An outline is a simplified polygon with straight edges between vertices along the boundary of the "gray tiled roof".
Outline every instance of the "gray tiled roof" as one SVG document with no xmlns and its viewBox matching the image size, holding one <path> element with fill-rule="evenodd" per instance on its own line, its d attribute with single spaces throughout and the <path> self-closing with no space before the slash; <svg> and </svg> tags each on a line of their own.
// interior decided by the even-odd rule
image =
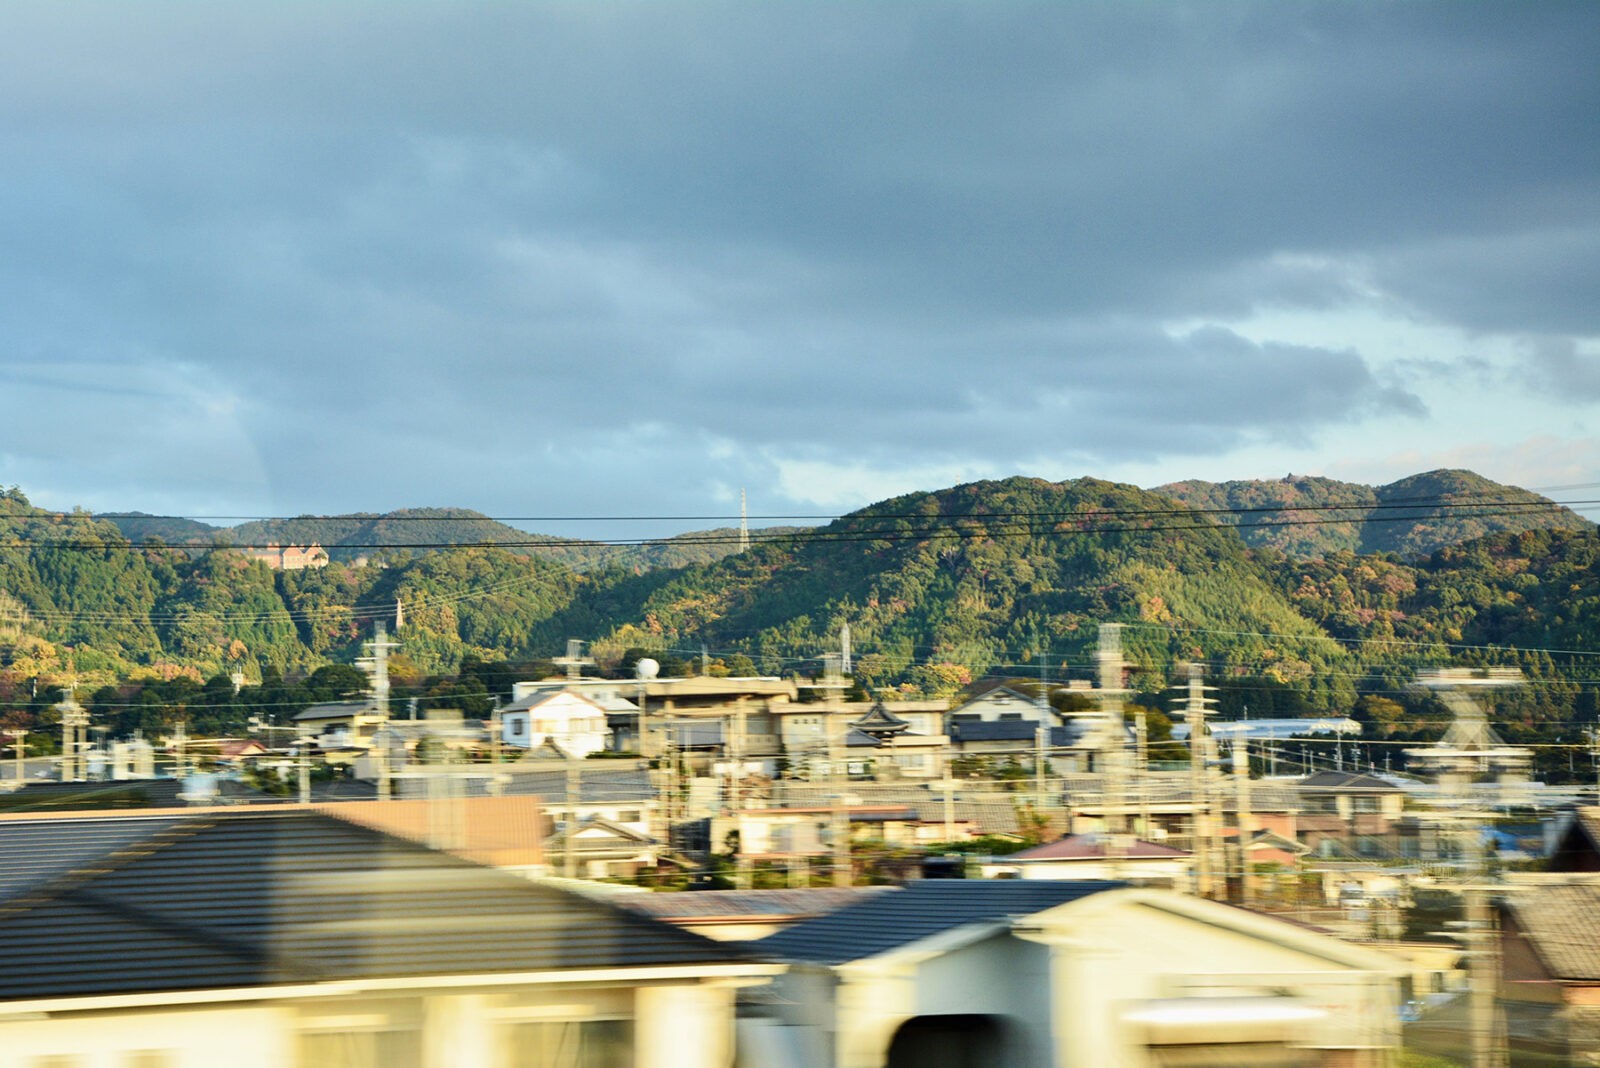
<svg viewBox="0 0 1600 1068">
<path fill-rule="evenodd" d="M 1301 779 L 1298 784 L 1301 788 L 1315 791 L 1330 790 L 1348 791 L 1353 790 L 1377 792 L 1400 793 L 1403 789 L 1396 784 L 1367 773 L 1323 770 L 1313 773 Z"/>
<path fill-rule="evenodd" d="M 373 711 L 371 702 L 366 700 L 346 701 L 314 704 L 295 714 L 294 719 L 298 721 L 309 721 L 344 718 Z"/>
<path fill-rule="evenodd" d="M 1025 916 L 1125 884 L 1107 881 L 1005 880 L 929 880 L 912 882 L 899 891 L 875 895 L 859 903 L 795 925 L 749 945 L 758 953 L 777 959 L 836 964 L 878 955 L 920 939 L 971 924 Z"/>
<path fill-rule="evenodd" d="M 181 822 L 181 817 L 129 816 L 123 817 L 72 819 L 0 820 L 0 901 L 36 887 L 115 852 L 145 841 Z"/>
<path fill-rule="evenodd" d="M 1039 724 L 1033 720 L 964 720 L 955 716 L 947 728 L 952 742 L 956 744 L 983 741 L 1014 741 L 1031 748 L 1036 742 L 1036 734 Z M 1077 743 L 1084 734 L 1083 725 L 1076 723 L 1050 727 L 1049 745 L 1053 747 L 1071 746 Z"/>
<path fill-rule="evenodd" d="M 282 982 L 727 962 L 748 959 L 742 951 L 568 892 L 539 885 L 328 816 L 299 811 L 196 816 L 135 847 L 119 851 L 0 903 L 0 999 L 257 986 Z"/>
<path fill-rule="evenodd" d="M 1566 884 L 1520 887 L 1508 896 L 1505 907 L 1513 915 L 1522 934 L 1552 976 L 1557 979 L 1588 982 L 1600 981 L 1600 885 L 1587 882 Z"/>
</svg>

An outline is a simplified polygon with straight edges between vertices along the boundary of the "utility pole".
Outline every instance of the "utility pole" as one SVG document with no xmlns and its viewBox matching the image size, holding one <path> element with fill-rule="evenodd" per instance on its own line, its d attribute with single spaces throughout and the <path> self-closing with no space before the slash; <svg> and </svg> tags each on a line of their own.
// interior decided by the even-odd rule
<svg viewBox="0 0 1600 1068">
<path fill-rule="evenodd" d="M 374 639 L 366 644 L 370 655 L 357 659 L 358 666 L 369 675 L 369 698 L 372 711 L 382 718 L 382 724 L 373 732 L 368 753 L 376 752 L 378 769 L 378 800 L 392 800 L 391 742 L 393 735 L 389 727 L 391 690 L 388 668 L 388 653 L 399 645 L 388 638 L 385 620 L 378 617 L 374 624 Z M 395 618 L 397 631 L 403 624 L 403 609 L 398 598 L 395 605 Z M 309 782 L 305 781 L 302 786 L 303 799 L 309 798 Z"/>
<path fill-rule="evenodd" d="M 62 734 L 62 756 L 61 781 L 79 781 L 87 777 L 85 748 L 87 744 L 87 729 L 90 715 L 76 700 L 70 688 L 65 698 L 55 706 L 61 714 Z"/>
<path fill-rule="evenodd" d="M 25 784 L 24 759 L 25 739 L 29 732 L 29 730 L 18 728 L 4 730 L 5 734 L 12 739 L 12 746 L 15 758 L 16 784 L 19 789 Z"/>
<path fill-rule="evenodd" d="M 1051 724 L 1053 713 L 1049 701 L 1048 667 L 1049 653 L 1047 649 L 1039 653 L 1039 688 L 1038 701 L 1040 708 L 1039 724 L 1036 730 L 1035 773 L 1035 803 L 1037 816 L 1043 819 L 1047 801 L 1045 786 L 1045 770 L 1049 747 Z"/>
<path fill-rule="evenodd" d="M 944 792 L 943 806 L 944 842 L 954 842 L 954 792 L 956 784 L 950 772 L 950 757 L 947 751 L 945 755 L 944 779 L 936 785 Z"/>
<path fill-rule="evenodd" d="M 1131 842 L 1126 795 L 1129 773 L 1129 760 L 1123 711 L 1123 669 L 1120 624 L 1101 624 L 1096 655 L 1100 685 L 1095 694 L 1100 706 L 1096 748 L 1102 764 L 1098 769 L 1103 786 L 1103 806 L 1106 829 L 1106 854 L 1115 875 L 1119 860 L 1129 852 Z"/>
<path fill-rule="evenodd" d="M 390 761 L 392 730 L 386 726 L 374 732 L 372 750 L 376 753 L 378 778 L 378 801 L 388 801 L 392 799 L 392 775 Z"/>
<path fill-rule="evenodd" d="M 1232 758 L 1236 790 L 1236 815 L 1239 868 L 1240 904 L 1248 908 L 1252 902 L 1252 892 L 1249 861 L 1249 847 L 1253 821 L 1250 802 L 1249 753 L 1247 736 L 1240 731 L 1234 739 Z"/>
<path fill-rule="evenodd" d="M 853 885 L 849 813 L 846 805 L 849 776 L 844 734 L 848 731 L 841 709 L 837 707 L 838 693 L 843 686 L 842 677 L 837 670 L 838 662 L 831 655 L 824 660 L 832 670 L 825 670 L 826 701 L 828 706 L 825 718 L 829 748 L 830 779 L 832 788 L 830 828 L 835 885 L 843 888 Z"/>
<path fill-rule="evenodd" d="M 1214 741 L 1206 725 L 1207 705 L 1215 702 L 1204 695 L 1201 664 L 1191 662 L 1188 666 L 1187 695 L 1185 707 L 1190 755 L 1191 831 L 1195 863 L 1194 884 L 1196 896 L 1209 897 L 1215 893 L 1215 824 L 1211 801 L 1210 777 L 1216 759 Z"/>
<path fill-rule="evenodd" d="M 1507 1063 L 1504 1029 L 1498 1005 L 1498 943 L 1483 842 L 1477 822 L 1493 814 L 1473 810 L 1478 799 L 1475 782 L 1486 775 L 1494 785 L 1495 801 L 1505 804 L 1511 783 L 1526 780 L 1533 758 L 1526 748 L 1507 745 L 1489 725 L 1487 710 L 1467 695 L 1467 690 L 1521 685 L 1522 675 L 1514 670 L 1490 668 L 1480 672 L 1466 669 L 1442 669 L 1419 673 L 1416 685 L 1435 690 L 1454 716 L 1443 737 L 1430 747 L 1405 750 L 1413 767 L 1434 773 L 1439 787 L 1439 800 L 1446 808 L 1436 821 L 1456 838 L 1466 868 L 1461 886 L 1465 917 L 1464 939 L 1469 963 L 1469 1018 L 1472 1068 L 1503 1068 Z"/>
<path fill-rule="evenodd" d="M 305 724 L 296 724 L 297 751 L 298 795 L 301 804 L 309 804 L 311 800 L 310 771 L 310 726 Z"/>
<path fill-rule="evenodd" d="M 490 729 L 491 764 L 496 770 L 502 759 L 502 727 L 500 703 L 499 697 L 495 697 L 493 706 L 491 710 Z"/>
<path fill-rule="evenodd" d="M 1499 977 L 1495 925 L 1487 887 L 1480 884 L 1466 887 L 1463 894 L 1467 929 L 1470 1011 L 1472 1050 L 1472 1068 L 1504 1068 L 1507 1061 L 1501 1038 L 1496 1000 Z"/>
<path fill-rule="evenodd" d="M 578 830 L 578 806 L 581 800 L 581 773 L 578 759 L 569 755 L 565 761 L 566 826 L 563 838 L 563 875 L 568 879 L 577 877 L 576 838 Z"/>
<path fill-rule="evenodd" d="M 174 753 L 174 768 L 175 778 L 181 780 L 186 778 L 189 772 L 187 748 L 188 737 L 185 720 L 180 719 L 176 725 L 170 740 Z"/>
<path fill-rule="evenodd" d="M 842 673 L 843 652 L 823 654 L 823 672 L 820 680 L 809 685 L 823 694 L 824 744 L 826 748 L 830 799 L 829 810 L 829 825 L 830 849 L 833 858 L 834 882 L 836 886 L 847 887 L 853 884 L 849 815 L 844 794 L 848 788 L 848 771 L 845 734 L 849 729 L 844 718 L 844 711 L 839 705 L 839 695 L 847 686 Z"/>
</svg>

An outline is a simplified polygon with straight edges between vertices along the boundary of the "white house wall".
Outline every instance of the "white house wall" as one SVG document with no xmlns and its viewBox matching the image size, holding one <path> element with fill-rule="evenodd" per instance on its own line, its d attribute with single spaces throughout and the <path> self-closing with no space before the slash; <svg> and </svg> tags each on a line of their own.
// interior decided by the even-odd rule
<svg viewBox="0 0 1600 1068">
<path fill-rule="evenodd" d="M 274 1007 L 229 1008 L 76 1014 L 31 1020 L 0 1019 L 0 1068 L 30 1068 L 34 1065 L 69 1064 L 77 1068 L 125 1068 L 132 1053 L 144 1053 L 166 1068 L 212 1068 L 222 1062 L 233 1068 L 283 1068 L 296 1062 L 292 1011 Z"/>
<path fill-rule="evenodd" d="M 511 1063 L 510 1048 L 519 1025 L 631 1018 L 637 1068 L 724 1068 L 732 1062 L 734 983 L 689 981 L 556 984 L 517 988 L 475 988 L 405 992 L 379 997 L 363 995 L 276 999 L 270 990 L 261 990 L 259 1003 L 195 1008 L 102 1007 L 91 1013 L 60 1010 L 0 1019 L 0 1068 L 124 1068 L 136 1064 L 183 1068 L 327 1068 L 318 1057 L 318 1039 L 330 1040 L 340 1051 L 340 1064 L 361 1065 L 359 1036 L 379 1032 L 396 1035 L 422 1068 L 503 1068 Z M 370 1068 L 398 1068 L 374 1063 Z"/>
<path fill-rule="evenodd" d="M 1388 961 L 1368 971 L 1295 947 L 1303 937 L 1286 926 L 1241 913 L 1240 928 L 1270 924 L 1259 934 L 1108 897 L 1103 903 L 1093 898 L 1055 910 L 1062 920 L 1061 926 L 1045 921 L 1058 948 L 1054 968 L 1058 1033 L 1071 1043 L 1073 1056 L 1058 1059 L 1057 1065 L 1150 1064 L 1131 1030 L 1118 1022 L 1127 1006 L 1145 1001 L 1190 996 L 1268 996 L 1284 992 L 1326 1011 L 1326 1023 L 1303 1038 L 1316 1048 L 1376 1049 L 1397 1044 L 1397 988 Z"/>
</svg>

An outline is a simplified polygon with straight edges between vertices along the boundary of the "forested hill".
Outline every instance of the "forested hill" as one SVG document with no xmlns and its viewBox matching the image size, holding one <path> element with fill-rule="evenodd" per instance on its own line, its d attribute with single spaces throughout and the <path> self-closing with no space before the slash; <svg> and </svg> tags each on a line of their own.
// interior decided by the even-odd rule
<svg viewBox="0 0 1600 1068">
<path fill-rule="evenodd" d="M 1251 635 L 1216 641 L 1221 634 L 1281 634 L 1294 646 L 1292 673 L 1314 688 L 1329 684 L 1309 669 L 1339 655 L 1338 647 L 1293 608 L 1273 574 L 1256 562 L 1236 532 L 1173 507 L 1171 500 L 1131 487 L 1090 479 L 1061 483 L 1015 478 L 899 497 L 861 510 L 805 536 L 763 540 L 748 552 L 640 587 L 635 598 L 621 585 L 610 594 L 621 641 L 741 649 L 768 671 L 800 663 L 836 645 L 838 630 L 848 623 L 856 650 L 856 676 L 869 688 L 905 684 L 923 691 L 949 690 L 951 682 L 993 670 L 1037 670 L 1037 655 L 1084 670 L 1101 621 L 1123 620 L 1149 624 L 1128 635 L 1130 653 L 1151 666 L 1213 650 L 1232 664 L 1259 666 L 1269 644 Z"/>
<path fill-rule="evenodd" d="M 638 544 L 616 545 L 524 531 L 469 509 L 451 508 L 409 508 L 382 514 L 353 514 L 250 521 L 226 528 L 184 518 L 156 516 L 138 512 L 104 514 L 96 517 L 112 523 L 134 544 L 156 541 L 179 546 L 214 546 L 263 547 L 269 544 L 290 545 L 321 544 L 334 560 L 349 562 L 379 554 L 390 560 L 406 560 L 418 553 L 458 546 L 499 545 L 518 552 L 537 552 L 543 559 L 581 572 L 610 566 L 637 569 L 682 567 L 716 560 L 738 550 L 738 531 L 730 528 L 693 532 Z M 762 533 L 785 534 L 797 528 L 773 527 Z"/>
<path fill-rule="evenodd" d="M 1314 557 L 1340 551 L 1367 553 L 1392 552 L 1411 559 L 1494 532 L 1549 529 L 1594 530 L 1594 525 L 1570 510 L 1527 490 L 1499 484 L 1467 470 L 1435 470 L 1376 487 L 1313 476 L 1288 476 L 1281 480 L 1255 480 L 1223 482 L 1187 481 L 1160 486 L 1155 490 L 1238 528 L 1248 545 L 1269 548 L 1297 557 Z"/>
<path fill-rule="evenodd" d="M 704 646 L 714 661 L 769 673 L 812 672 L 849 623 L 858 680 L 870 691 L 945 694 L 980 676 L 1036 675 L 1088 677 L 1099 623 L 1124 622 L 1135 687 L 1153 693 L 1180 660 L 1210 662 L 1225 706 L 1274 711 L 1350 709 L 1359 695 L 1393 691 L 1416 665 L 1478 662 L 1512 663 L 1547 680 L 1541 703 L 1524 710 L 1527 723 L 1567 721 L 1595 691 L 1593 669 L 1580 654 L 1600 636 L 1600 540 L 1589 530 L 1501 532 L 1439 549 L 1423 560 L 1335 549 L 1307 559 L 1249 547 L 1240 531 L 1156 493 L 1086 478 L 1062 483 L 1015 478 L 895 497 L 811 531 L 757 532 L 751 550 L 681 567 L 565 566 L 534 547 L 477 545 L 297 572 L 275 572 L 240 552 L 132 544 L 112 525 L 82 514 L 59 515 L 30 507 L 20 493 L 0 495 L 0 713 L 36 679 L 102 685 L 138 674 L 210 678 L 237 669 L 251 679 L 353 660 L 376 620 L 404 611 L 396 673 L 416 683 L 470 661 L 529 661 L 560 653 L 567 638 L 582 638 L 605 670 L 633 648 L 692 661 Z"/>
</svg>

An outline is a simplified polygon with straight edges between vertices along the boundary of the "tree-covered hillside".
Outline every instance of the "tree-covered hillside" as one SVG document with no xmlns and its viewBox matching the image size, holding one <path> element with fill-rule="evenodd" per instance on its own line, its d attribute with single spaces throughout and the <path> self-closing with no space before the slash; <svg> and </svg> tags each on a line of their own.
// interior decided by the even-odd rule
<svg viewBox="0 0 1600 1068">
<path fill-rule="evenodd" d="M 404 618 L 396 669 L 427 693 L 430 678 L 556 656 L 570 637 L 587 641 L 602 670 L 616 670 L 643 651 L 693 661 L 703 648 L 727 669 L 810 674 L 849 624 L 858 682 L 868 691 L 943 694 L 983 676 L 1090 677 L 1100 622 L 1123 622 L 1134 688 L 1153 695 L 1183 660 L 1205 661 L 1226 713 L 1249 706 L 1254 714 L 1352 710 L 1400 736 L 1429 729 L 1429 699 L 1403 690 L 1416 667 L 1456 663 L 1519 665 L 1538 682 L 1503 704 L 1522 729 L 1547 736 L 1595 721 L 1595 686 L 1588 653 L 1600 632 L 1600 591 L 1593 528 L 1491 533 L 1414 559 L 1347 548 L 1301 557 L 1247 544 L 1245 532 L 1151 492 L 1091 479 L 1060 483 L 1014 478 L 894 498 L 810 531 L 757 532 L 752 549 L 678 568 L 602 561 L 579 570 L 532 548 L 479 545 L 373 558 L 369 567 L 336 561 L 324 569 L 278 573 L 238 551 L 133 544 L 108 522 L 33 509 L 17 491 L 0 498 L 0 703 L 67 680 L 92 688 L 138 678 L 207 680 L 238 671 L 250 681 L 301 677 L 330 662 L 352 662 L 376 620 Z M 1374 492 L 1374 506 L 1475 485 L 1438 474 Z M 1473 517 L 1449 516 L 1432 527 L 1413 521 L 1396 546 L 1444 536 Z"/>
<path fill-rule="evenodd" d="M 1468 471 L 1435 470 L 1376 487 L 1313 476 L 1288 476 L 1281 480 L 1253 480 L 1216 483 L 1189 481 L 1164 485 L 1154 490 L 1237 528 L 1251 547 L 1269 548 L 1293 557 L 1317 557 L 1333 552 L 1393 552 L 1412 560 L 1444 547 L 1499 531 L 1542 529 L 1592 530 L 1594 525 L 1577 514 L 1527 490 L 1499 484 Z"/>
<path fill-rule="evenodd" d="M 406 560 L 420 553 L 455 547 L 498 545 L 520 552 L 535 553 L 545 560 L 579 572 L 613 567 L 635 570 L 682 567 L 712 562 L 738 551 L 739 531 L 733 528 L 719 528 L 676 535 L 635 544 L 612 544 L 524 531 L 466 508 L 412 508 L 381 514 L 356 514 L 248 521 L 232 527 L 220 527 L 179 517 L 155 516 L 140 512 L 108 513 L 96 517 L 114 525 L 134 544 L 157 541 L 171 545 L 261 547 L 271 544 L 304 546 L 315 542 L 328 550 L 332 559 L 347 562 L 378 556 L 387 561 Z M 771 526 L 755 533 L 768 536 L 792 533 L 801 528 Z"/>
<path fill-rule="evenodd" d="M 748 553 L 678 573 L 619 608 L 617 643 L 707 644 L 746 652 L 766 671 L 779 671 L 835 646 L 838 630 L 847 623 L 857 650 L 856 674 L 869 687 L 907 684 L 922 690 L 949 689 L 952 681 L 1045 656 L 1083 671 L 1103 620 L 1148 623 L 1129 634 L 1128 646 L 1136 661 L 1163 668 L 1173 657 L 1214 656 L 1231 670 L 1252 670 L 1266 661 L 1273 676 L 1320 688 L 1317 668 L 1342 652 L 1296 612 L 1236 533 L 1200 517 L 1175 513 L 1170 501 L 1136 488 L 1087 479 L 1065 484 L 1016 478 L 900 497 L 862 510 L 805 536 L 764 540 Z M 1290 636 L 1297 650 L 1279 654 L 1262 634 Z"/>
</svg>

